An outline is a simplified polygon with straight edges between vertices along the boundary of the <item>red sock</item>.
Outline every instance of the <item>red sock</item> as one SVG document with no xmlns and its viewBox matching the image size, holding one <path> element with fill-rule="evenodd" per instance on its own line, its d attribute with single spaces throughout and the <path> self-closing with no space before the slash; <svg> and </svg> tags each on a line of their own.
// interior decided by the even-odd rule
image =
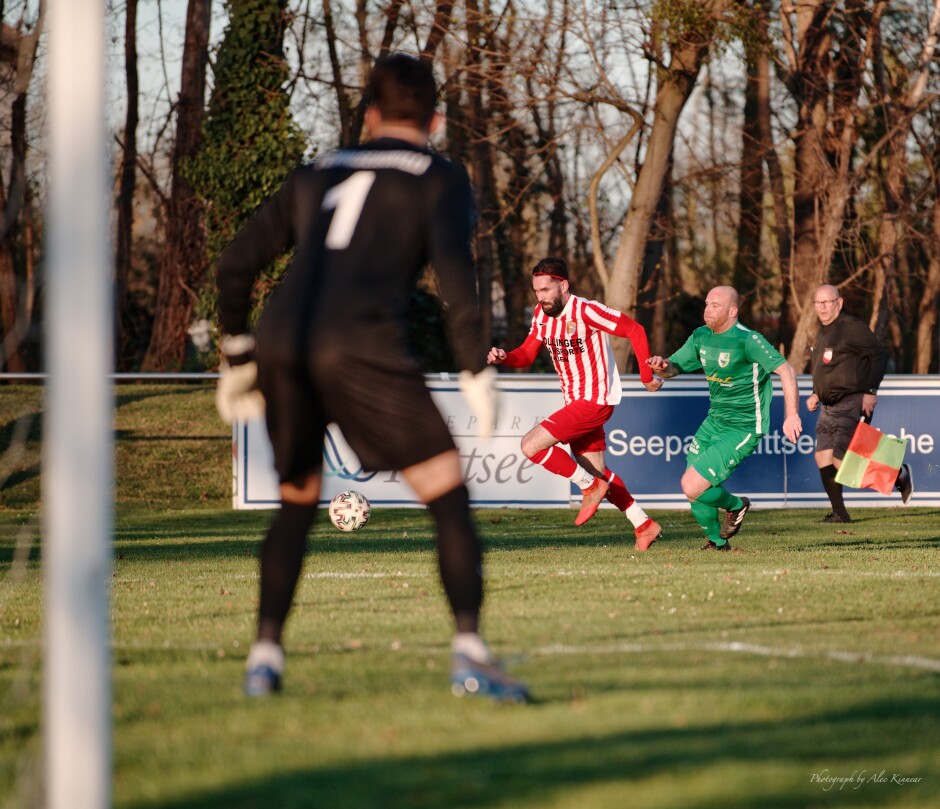
<svg viewBox="0 0 940 809">
<path fill-rule="evenodd" d="M 578 468 L 576 463 L 572 457 L 565 452 L 561 450 L 556 446 L 552 446 L 547 449 L 536 453 L 530 457 L 530 460 L 541 465 L 550 472 L 570 479 L 575 473 Z"/>
<path fill-rule="evenodd" d="M 609 484 L 609 488 L 606 496 L 609 501 L 622 511 L 626 511 L 627 508 L 634 503 L 634 499 L 625 486 L 621 478 L 615 474 L 612 470 L 608 469 L 605 474 L 605 478 Z"/>
</svg>

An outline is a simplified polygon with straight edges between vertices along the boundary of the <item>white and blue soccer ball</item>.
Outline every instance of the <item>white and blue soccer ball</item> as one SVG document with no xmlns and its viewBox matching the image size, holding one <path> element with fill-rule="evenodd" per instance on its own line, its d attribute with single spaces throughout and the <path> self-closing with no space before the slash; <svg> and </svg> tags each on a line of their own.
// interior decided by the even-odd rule
<svg viewBox="0 0 940 809">
<path fill-rule="evenodd" d="M 351 490 L 347 490 L 339 493 L 333 497 L 329 507 L 329 516 L 333 525 L 340 530 L 346 532 L 356 531 L 365 526 L 371 516 L 371 505 L 367 498 L 359 492 Z"/>
</svg>

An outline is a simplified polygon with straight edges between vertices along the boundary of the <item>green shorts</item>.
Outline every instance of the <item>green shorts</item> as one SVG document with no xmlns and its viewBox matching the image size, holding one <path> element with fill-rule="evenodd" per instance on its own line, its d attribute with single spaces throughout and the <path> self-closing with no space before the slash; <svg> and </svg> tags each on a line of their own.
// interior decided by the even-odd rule
<svg viewBox="0 0 940 809">
<path fill-rule="evenodd" d="M 717 426 L 710 418 L 706 418 L 696 433 L 687 455 L 687 467 L 691 466 L 713 485 L 718 485 L 725 481 L 735 471 L 742 461 L 752 453 L 762 436 L 750 431 L 746 431 Z"/>
</svg>

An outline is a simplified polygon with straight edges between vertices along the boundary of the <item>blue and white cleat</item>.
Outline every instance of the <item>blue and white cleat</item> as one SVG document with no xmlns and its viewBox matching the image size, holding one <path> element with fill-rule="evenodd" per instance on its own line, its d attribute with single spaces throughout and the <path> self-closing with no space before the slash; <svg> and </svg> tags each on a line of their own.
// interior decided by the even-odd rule
<svg viewBox="0 0 940 809">
<path fill-rule="evenodd" d="M 497 665 L 477 662 L 462 654 L 456 653 L 452 655 L 451 690 L 455 696 L 485 696 L 497 702 L 523 704 L 532 701 L 527 688 L 522 682 L 512 678 Z"/>
<path fill-rule="evenodd" d="M 245 667 L 244 693 L 251 697 L 264 697 L 280 691 L 285 661 L 284 649 L 277 643 L 267 640 L 258 640 L 252 644 Z"/>
<path fill-rule="evenodd" d="M 244 693 L 251 697 L 261 697 L 268 696 L 281 690 L 282 680 L 281 674 L 269 665 L 261 664 L 246 671 L 244 683 Z"/>
</svg>

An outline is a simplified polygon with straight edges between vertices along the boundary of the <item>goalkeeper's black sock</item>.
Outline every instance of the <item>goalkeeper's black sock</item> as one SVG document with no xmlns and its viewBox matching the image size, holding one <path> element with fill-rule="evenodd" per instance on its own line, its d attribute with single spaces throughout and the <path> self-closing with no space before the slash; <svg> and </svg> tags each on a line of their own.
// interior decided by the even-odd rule
<svg viewBox="0 0 940 809">
<path fill-rule="evenodd" d="M 259 640 L 268 640 L 279 644 L 284 624 L 291 606 L 305 551 L 307 534 L 315 516 L 317 505 L 303 505 L 284 502 L 270 525 L 261 550 L 261 578 L 258 635 Z"/>
<path fill-rule="evenodd" d="M 437 542 L 440 574 L 443 587 L 454 616 L 458 632 L 477 632 L 480 611 L 483 598 L 482 565 L 482 548 L 472 518 L 469 506 L 469 495 L 466 485 L 461 485 L 427 504 L 437 526 Z"/>
<path fill-rule="evenodd" d="M 822 483 L 831 504 L 833 514 L 840 517 L 848 517 L 843 497 L 843 486 L 835 480 L 837 470 L 833 463 L 819 469 Z"/>
</svg>

